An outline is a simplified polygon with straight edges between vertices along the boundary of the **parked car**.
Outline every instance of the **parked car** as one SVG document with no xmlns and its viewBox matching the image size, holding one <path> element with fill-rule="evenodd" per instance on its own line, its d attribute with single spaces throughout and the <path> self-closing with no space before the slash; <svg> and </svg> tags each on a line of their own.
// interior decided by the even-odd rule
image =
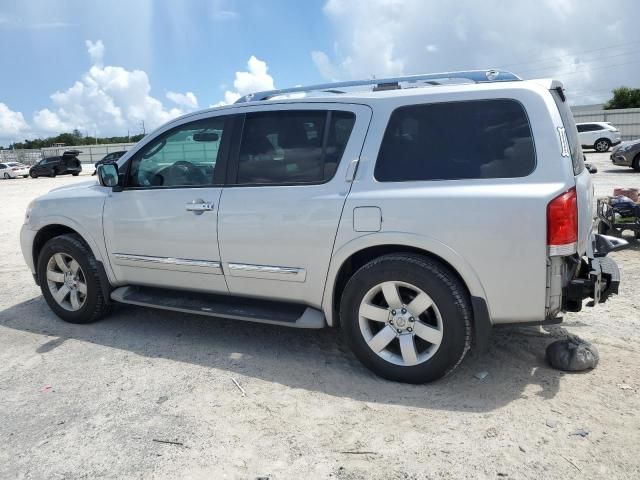
<svg viewBox="0 0 640 480">
<path fill-rule="evenodd" d="M 263 92 L 243 97 L 234 105 L 204 110 L 175 119 L 141 141 L 115 163 L 98 166 L 98 181 L 56 189 L 30 203 L 21 232 L 22 253 L 52 311 L 71 323 L 89 323 L 108 314 L 114 302 L 300 328 L 340 327 L 354 354 L 375 373 L 393 380 L 418 383 L 439 379 L 457 367 L 473 343 L 480 349 L 486 344 L 493 324 L 558 324 L 562 311 L 579 311 L 588 297 L 597 305 L 617 292 L 620 277 L 616 263 L 605 254 L 624 245 L 625 241 L 592 234 L 592 185 L 562 84 L 557 81 L 523 81 L 509 72 L 473 71 L 331 84 Z M 465 79 L 464 83 L 439 85 L 441 79 Z M 337 93 L 346 87 L 360 87 L 364 92 Z M 281 96 L 305 91 L 305 99 Z"/>
<path fill-rule="evenodd" d="M 64 152 L 62 156 L 49 157 L 41 160 L 30 168 L 29 174 L 32 178 L 36 178 L 40 176 L 47 176 L 54 177 L 58 175 L 71 174 L 76 177 L 82 170 L 81 163 L 77 157 L 80 151 L 76 150 L 70 150 Z"/>
<path fill-rule="evenodd" d="M 97 161 L 94 165 L 96 169 L 93 173 L 92 175 L 95 175 L 97 171 L 97 167 L 102 164 L 108 163 L 116 161 L 126 153 L 126 151 L 117 151 L 115 152 L 111 152 L 104 156 L 101 160 Z"/>
<path fill-rule="evenodd" d="M 614 165 L 631 167 L 640 173 L 640 139 L 632 141 L 625 142 L 613 149 L 610 156 L 611 161 Z"/>
<path fill-rule="evenodd" d="M 611 147 L 621 143 L 621 136 L 619 130 L 609 122 L 591 122 L 589 123 L 580 123 L 576 124 L 577 129 L 582 148 L 592 148 L 598 152 L 607 152 Z"/>
<path fill-rule="evenodd" d="M 25 178 L 28 177 L 29 171 L 29 167 L 25 165 L 15 162 L 7 162 L 3 163 L 0 163 L 0 177 L 5 179 L 14 178 L 21 176 Z"/>
</svg>

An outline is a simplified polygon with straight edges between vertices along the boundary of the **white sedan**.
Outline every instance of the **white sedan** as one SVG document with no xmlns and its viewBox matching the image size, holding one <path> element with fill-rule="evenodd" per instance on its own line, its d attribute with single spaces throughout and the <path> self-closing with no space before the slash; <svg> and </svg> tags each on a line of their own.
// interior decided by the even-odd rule
<svg viewBox="0 0 640 480">
<path fill-rule="evenodd" d="M 27 178 L 29 175 L 29 167 L 20 163 L 12 162 L 7 163 L 0 163 L 0 178 L 8 179 L 11 178 L 16 178 L 20 176 Z"/>
</svg>

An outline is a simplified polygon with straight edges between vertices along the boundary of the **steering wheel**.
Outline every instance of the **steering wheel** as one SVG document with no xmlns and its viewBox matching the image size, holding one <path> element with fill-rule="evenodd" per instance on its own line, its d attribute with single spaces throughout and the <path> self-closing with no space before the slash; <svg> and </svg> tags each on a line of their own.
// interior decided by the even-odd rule
<svg viewBox="0 0 640 480">
<path fill-rule="evenodd" d="M 187 180 L 186 184 L 195 185 L 202 185 L 207 183 L 208 179 L 199 168 L 190 162 L 182 160 L 176 162 L 170 167 L 172 171 L 173 176 L 178 177 L 182 177 Z"/>
</svg>

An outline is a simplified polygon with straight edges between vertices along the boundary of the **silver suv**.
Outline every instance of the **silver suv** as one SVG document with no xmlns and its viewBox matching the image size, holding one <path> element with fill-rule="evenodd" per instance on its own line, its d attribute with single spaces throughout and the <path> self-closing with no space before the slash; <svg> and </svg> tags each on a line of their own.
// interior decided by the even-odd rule
<svg viewBox="0 0 640 480">
<path fill-rule="evenodd" d="M 115 303 L 140 305 L 189 313 L 303 328 L 340 327 L 354 354 L 370 369 L 388 379 L 417 383 L 435 380 L 456 368 L 473 342 L 482 349 L 494 324 L 556 324 L 562 311 L 578 311 L 588 296 L 597 304 L 618 291 L 619 275 L 615 263 L 604 256 L 622 242 L 592 233 L 592 188 L 577 133 L 561 84 L 555 81 L 523 81 L 511 73 L 491 70 L 447 73 L 325 85 L 257 93 L 226 107 L 210 109 L 180 117 L 150 134 L 115 163 L 98 166 L 99 181 L 58 188 L 30 204 L 20 238 L 24 256 L 51 309 L 66 322 L 88 323 L 106 315 Z"/>
</svg>

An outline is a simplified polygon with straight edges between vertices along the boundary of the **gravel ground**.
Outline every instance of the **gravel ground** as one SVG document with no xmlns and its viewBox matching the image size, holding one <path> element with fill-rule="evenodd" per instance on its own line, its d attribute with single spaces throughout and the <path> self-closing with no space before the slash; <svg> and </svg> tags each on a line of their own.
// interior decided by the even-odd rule
<svg viewBox="0 0 640 480">
<path fill-rule="evenodd" d="M 566 316 L 563 326 L 546 330 L 530 327 L 496 329 L 486 354 L 472 353 L 452 376 L 424 387 L 398 384 L 375 378 L 356 361 L 333 330 L 303 331 L 130 307 L 119 308 L 109 319 L 83 327 L 64 323 L 50 312 L 22 260 L 18 236 L 27 202 L 51 188 L 88 179 L 83 177 L 0 180 L 0 204 L 4 213 L 0 237 L 3 253 L 0 271 L 0 479 L 82 478 L 353 479 L 494 478 L 640 478 L 640 244 L 632 240 L 631 249 L 613 254 L 623 271 L 620 295 L 604 305 Z M 568 375 L 551 369 L 544 362 L 544 347 L 567 329 L 595 343 L 601 354 L 600 365 L 592 372 Z M 640 174 L 611 165 L 606 154 L 587 154 L 600 170 L 594 177 L 597 195 L 608 194 L 614 185 L 640 186 Z M 473 376 L 482 370 L 489 373 L 482 381 Z"/>
</svg>

